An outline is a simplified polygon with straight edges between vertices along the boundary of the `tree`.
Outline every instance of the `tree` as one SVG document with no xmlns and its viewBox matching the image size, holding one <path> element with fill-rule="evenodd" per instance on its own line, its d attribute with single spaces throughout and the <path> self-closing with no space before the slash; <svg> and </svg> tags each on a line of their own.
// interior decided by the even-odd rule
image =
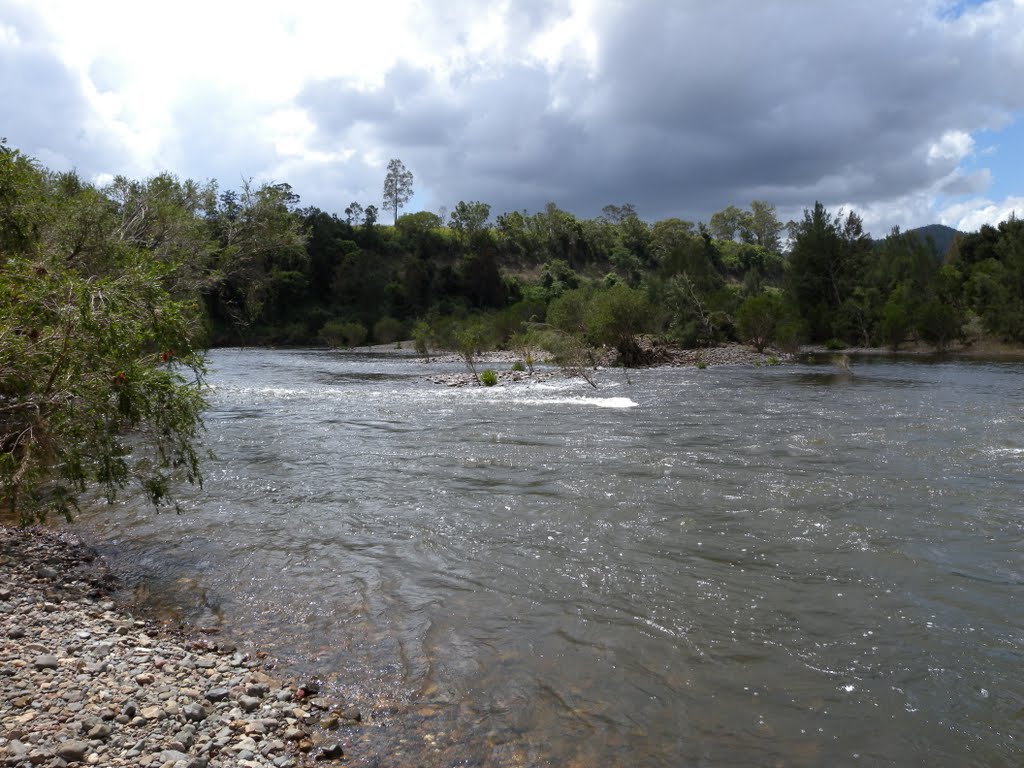
<svg viewBox="0 0 1024 768">
<path fill-rule="evenodd" d="M 407 170 L 399 159 L 391 159 L 388 164 L 387 173 L 384 183 L 383 192 L 383 204 L 386 209 L 392 211 L 394 216 L 394 223 L 397 224 L 398 218 L 398 212 L 412 196 L 413 174 Z"/>
<path fill-rule="evenodd" d="M 652 314 L 652 308 L 646 297 L 641 291 L 619 284 L 595 294 L 587 309 L 585 319 L 588 336 L 593 343 L 613 346 L 619 354 L 620 361 L 626 368 L 642 364 L 643 358 L 638 337 L 649 330 Z"/>
<path fill-rule="evenodd" d="M 780 238 L 783 226 L 777 217 L 775 206 L 769 202 L 756 200 L 751 203 L 750 215 L 747 220 L 753 242 L 758 245 L 770 251 L 779 251 L 781 242 Z"/>
<path fill-rule="evenodd" d="M 239 195 L 222 196 L 222 205 L 208 215 L 207 222 L 218 246 L 214 255 L 215 281 L 213 287 L 216 313 L 238 331 L 258 322 L 279 320 L 297 290 L 304 290 L 310 255 L 306 249 L 307 234 L 301 216 L 296 209 L 298 198 L 287 184 L 263 184 L 257 188 L 245 181 Z"/>
<path fill-rule="evenodd" d="M 851 212 L 844 218 L 841 214 L 832 216 L 819 201 L 812 211 L 805 210 L 803 221 L 794 224 L 791 233 L 793 244 L 790 254 L 787 276 L 787 289 L 808 328 L 813 341 L 824 341 L 837 333 L 836 319 L 838 310 L 851 295 L 863 277 L 865 264 L 873 246 L 869 237 L 865 234 L 859 217 Z"/>
<path fill-rule="evenodd" d="M 87 490 L 97 486 L 109 502 L 127 485 L 136 483 L 154 504 L 165 502 L 175 480 L 201 481 L 198 444 L 203 408 L 203 355 L 199 345 L 201 308 L 184 255 L 206 253 L 215 248 L 200 228 L 181 227 L 174 248 L 158 238 L 126 237 L 125 221 L 139 234 L 137 216 L 156 215 L 153 210 L 124 217 L 124 202 L 68 176 L 51 174 L 0 141 L 0 371 L 0 508 L 24 522 L 44 519 L 50 511 L 69 516 Z M 174 195 L 165 195 L 164 222 L 186 221 L 190 212 L 175 209 Z"/>
<path fill-rule="evenodd" d="M 774 340 L 776 329 L 784 315 L 784 305 L 781 297 L 773 292 L 765 292 L 746 299 L 737 311 L 737 323 L 742 339 L 750 342 L 760 354 Z"/>
<path fill-rule="evenodd" d="M 730 205 L 710 217 L 708 228 L 714 238 L 720 240 L 733 240 L 738 238 L 746 242 L 750 242 L 751 215 L 734 205 Z"/>
<path fill-rule="evenodd" d="M 450 227 L 466 239 L 470 239 L 477 233 L 483 230 L 487 225 L 490 214 L 490 205 L 482 202 L 471 202 L 459 201 L 452 212 L 450 218 Z"/>
<path fill-rule="evenodd" d="M 345 221 L 350 225 L 357 226 L 363 223 L 364 215 L 364 211 L 363 206 L 354 200 L 344 211 L 346 217 Z"/>
</svg>

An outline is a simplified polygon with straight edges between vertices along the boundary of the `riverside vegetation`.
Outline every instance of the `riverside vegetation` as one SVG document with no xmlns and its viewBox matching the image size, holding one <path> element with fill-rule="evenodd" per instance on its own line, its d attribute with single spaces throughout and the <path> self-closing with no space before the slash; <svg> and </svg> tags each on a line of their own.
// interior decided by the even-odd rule
<svg viewBox="0 0 1024 768">
<path fill-rule="evenodd" d="M 832 214 L 818 203 L 785 227 L 765 200 L 717 211 L 706 224 L 670 218 L 648 224 L 630 204 L 608 205 L 595 219 L 581 219 L 551 203 L 538 213 L 511 211 L 493 218 L 487 203 L 459 201 L 448 216 L 424 211 L 398 216 L 412 194 L 413 176 L 398 159 L 390 162 L 381 198 L 395 225 L 380 226 L 376 206 L 352 202 L 341 217 L 306 206 L 287 182 L 225 190 L 164 174 L 138 182 L 120 176 L 101 188 L 69 172 L 52 172 L 0 140 L 0 508 L 11 517 L 32 521 L 54 511 L 69 515 L 86 489 L 98 486 L 108 500 L 133 482 L 156 504 L 166 503 L 175 481 L 200 482 L 203 349 L 211 344 L 361 345 L 413 338 L 417 350 L 456 350 L 475 372 L 475 355 L 490 349 L 514 350 L 523 362 L 539 346 L 568 370 L 583 374 L 597 359 L 630 367 L 681 359 L 674 349 L 710 349 L 729 342 L 794 351 L 801 342 L 893 347 L 915 340 L 939 350 L 986 336 L 1016 344 L 1024 340 L 1024 224 L 1016 218 L 965 236 L 940 226 L 872 241 L 855 212 Z"/>
</svg>

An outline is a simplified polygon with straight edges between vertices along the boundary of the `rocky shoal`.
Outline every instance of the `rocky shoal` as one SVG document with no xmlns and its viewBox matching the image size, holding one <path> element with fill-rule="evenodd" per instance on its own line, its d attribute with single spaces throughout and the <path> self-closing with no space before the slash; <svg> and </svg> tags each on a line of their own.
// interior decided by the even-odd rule
<svg viewBox="0 0 1024 768">
<path fill-rule="evenodd" d="M 120 609 L 105 596 L 112 581 L 90 551 L 75 536 L 46 529 L 0 528 L 0 764 L 18 768 L 87 765 L 157 768 L 276 767 L 340 764 L 343 753 L 342 733 L 361 724 L 360 712 L 323 699 L 314 681 L 286 685 L 268 674 L 261 661 L 201 637 L 191 639 Z"/>
<path fill-rule="evenodd" d="M 736 344 L 708 348 L 689 349 L 645 343 L 643 347 L 650 361 L 645 367 L 769 366 L 794 361 L 797 356 L 775 349 L 767 349 L 761 353 L 748 346 Z M 481 353 L 476 360 L 478 370 L 489 368 L 495 371 L 499 384 L 531 383 L 570 375 L 559 369 L 553 369 L 548 362 L 531 373 L 508 370 L 509 365 L 522 359 L 511 351 Z M 430 375 L 424 378 L 431 383 L 454 387 L 473 385 L 478 383 L 473 373 L 464 372 Z M 453 363 L 462 362 L 463 358 L 456 355 L 443 355 L 432 358 L 434 362 Z M 609 352 L 597 361 L 599 367 L 610 367 L 613 363 L 613 354 Z M 539 351 L 535 358 L 545 360 L 545 353 Z"/>
</svg>

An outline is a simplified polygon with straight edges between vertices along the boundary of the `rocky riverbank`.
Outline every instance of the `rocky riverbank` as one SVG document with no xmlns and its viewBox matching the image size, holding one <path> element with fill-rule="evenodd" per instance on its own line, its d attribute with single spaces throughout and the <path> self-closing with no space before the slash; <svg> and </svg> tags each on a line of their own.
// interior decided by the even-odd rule
<svg viewBox="0 0 1024 768">
<path fill-rule="evenodd" d="M 71 535 L 44 529 L 19 529 L 0 526 L 0 764 L 13 767 L 88 765 L 156 768 L 275 767 L 341 764 L 344 732 L 361 727 L 360 712 L 320 698 L 314 681 L 286 684 L 267 673 L 261 661 L 200 637 L 185 637 L 119 609 L 106 597 L 113 581 L 88 548 Z"/>
</svg>

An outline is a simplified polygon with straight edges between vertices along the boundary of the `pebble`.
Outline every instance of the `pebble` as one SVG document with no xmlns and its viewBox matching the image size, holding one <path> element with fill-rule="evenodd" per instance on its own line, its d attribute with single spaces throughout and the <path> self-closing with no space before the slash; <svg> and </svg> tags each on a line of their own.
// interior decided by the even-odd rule
<svg viewBox="0 0 1024 768">
<path fill-rule="evenodd" d="M 268 675 L 261 663 L 233 650 L 219 650 L 203 637 L 184 637 L 120 610 L 103 595 L 113 584 L 99 561 L 75 536 L 46 529 L 0 528 L 0 620 L 0 766 L 19 768 L 89 765 L 153 768 L 291 768 L 304 765 L 340 763 L 344 753 L 336 735 L 317 727 L 323 714 L 295 707 L 301 685 L 289 685 Z M 319 690 L 314 682 L 302 681 L 304 695 Z"/>
</svg>

